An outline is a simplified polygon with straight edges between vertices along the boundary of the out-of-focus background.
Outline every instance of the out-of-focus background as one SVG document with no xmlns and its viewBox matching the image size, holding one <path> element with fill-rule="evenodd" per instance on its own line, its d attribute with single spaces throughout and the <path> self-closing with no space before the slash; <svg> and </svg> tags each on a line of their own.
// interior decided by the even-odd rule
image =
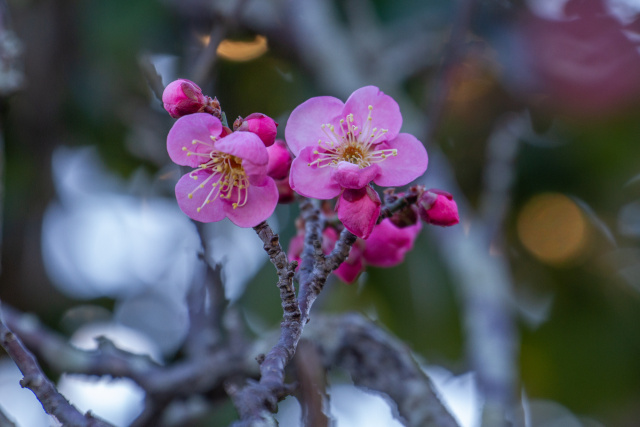
<svg viewBox="0 0 640 427">
<path fill-rule="evenodd" d="M 372 83 L 397 99 L 405 119 L 403 129 L 424 141 L 430 154 L 430 166 L 420 183 L 453 192 L 461 209 L 461 225 L 441 231 L 426 226 L 403 265 L 389 269 L 369 268 L 353 286 L 332 279 L 314 310 L 335 313 L 356 310 L 379 322 L 407 343 L 425 366 L 440 366 L 444 385 L 456 386 L 465 427 L 481 425 L 473 378 L 483 359 L 477 352 L 494 349 L 508 361 L 517 397 L 524 401 L 528 425 L 638 426 L 640 419 L 640 1 L 636 0 L 533 0 L 529 1 L 367 0 L 290 2 L 276 1 L 219 2 L 164 0 L 14 0 L 0 3 L 0 127 L 2 131 L 2 244 L 0 300 L 21 310 L 35 313 L 49 326 L 73 338 L 78 345 L 92 346 L 91 334 L 108 332 L 139 351 L 149 351 L 159 360 L 172 361 L 188 327 L 184 295 L 193 277 L 200 240 L 192 223 L 178 210 L 172 191 L 180 170 L 171 164 L 165 150 L 165 137 L 173 122 L 153 90 L 179 77 L 194 79 L 208 95 L 217 96 L 229 118 L 261 111 L 279 121 L 281 138 L 290 111 L 310 96 L 331 95 L 344 99 L 358 87 Z M 227 295 L 257 335 L 276 327 L 282 317 L 274 273 L 253 230 L 236 228 L 226 221 L 207 227 L 213 259 L 222 262 Z M 0 363 L 0 404 L 8 413 L 19 412 L 13 385 L 17 378 L 10 362 Z M 296 205 L 283 205 L 269 221 L 286 243 L 295 233 Z M 126 426 L 140 409 L 143 397 L 131 388 L 132 397 L 115 401 L 107 413 L 122 413 L 112 421 Z M 336 380 L 332 410 L 343 426 L 370 425 L 351 408 L 339 407 L 341 392 L 355 394 Z M 489 306 L 486 329 L 473 324 L 474 307 Z M 76 378 L 54 378 L 71 397 Z M 229 404 L 219 419 L 224 426 L 235 416 Z M 40 426 L 49 421 L 23 419 L 20 426 Z M 492 303 L 496 302 L 499 320 L 491 324 Z M 484 334 L 495 332 L 497 347 Z M 377 408 L 386 403 L 362 400 Z"/>
</svg>

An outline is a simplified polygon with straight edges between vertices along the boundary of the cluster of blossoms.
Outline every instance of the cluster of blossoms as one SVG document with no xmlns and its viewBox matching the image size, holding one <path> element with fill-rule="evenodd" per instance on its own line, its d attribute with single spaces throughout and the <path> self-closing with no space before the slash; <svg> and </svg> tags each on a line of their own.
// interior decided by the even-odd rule
<svg viewBox="0 0 640 427">
<path fill-rule="evenodd" d="M 437 190 L 419 190 L 412 204 L 390 218 L 379 221 L 382 202 L 372 183 L 382 187 L 394 187 L 408 184 L 425 172 L 429 160 L 424 145 L 412 135 L 400 132 L 402 118 L 398 104 L 374 86 L 368 86 L 357 90 L 344 102 L 329 96 L 311 98 L 292 110 L 285 131 L 285 140 L 276 140 L 277 122 L 264 114 L 254 113 L 233 122 L 233 131 L 227 126 L 218 101 L 205 95 L 195 83 L 182 79 L 168 85 L 163 95 L 164 106 L 171 116 L 178 119 L 168 134 L 167 147 L 171 159 L 179 165 L 195 168 L 179 180 L 175 189 L 179 207 L 192 219 L 203 222 L 219 221 L 227 217 L 239 227 L 252 227 L 267 219 L 273 212 L 277 204 L 293 201 L 296 193 L 302 196 L 324 200 L 337 199 L 334 210 L 341 225 L 359 238 L 352 248 L 348 259 L 335 273 L 346 282 L 352 282 L 367 265 L 386 267 L 400 264 L 422 227 L 418 217 L 431 224 L 447 226 L 458 223 L 457 205 L 450 194 Z M 328 225 L 323 232 L 323 247 L 326 254 L 330 252 L 338 238 L 338 229 Z M 304 232 L 302 226 L 290 246 L 290 258 L 297 259 L 302 251 Z M 391 190 L 387 195 L 387 203 L 398 198 Z"/>
<path fill-rule="evenodd" d="M 167 136 L 167 149 L 171 160 L 179 165 L 196 168 L 178 180 L 175 191 L 179 206 L 192 219 L 204 222 L 215 222 L 227 217 L 238 226 L 245 227 L 255 226 L 273 213 L 279 198 L 277 185 L 270 175 L 270 157 L 268 148 L 275 143 L 277 122 L 263 114 L 255 113 L 244 119 L 237 119 L 234 131 L 221 123 L 219 103 L 215 100 L 216 108 L 211 106 L 214 101 L 203 95 L 201 90 L 195 83 L 182 79 L 174 82 L 167 86 L 163 95 L 163 102 L 166 109 L 173 117 L 179 117 Z"/>
<path fill-rule="evenodd" d="M 405 227 L 399 227 L 393 223 L 391 219 L 387 218 L 375 226 L 369 237 L 365 240 L 358 238 L 351 248 L 348 258 L 333 273 L 346 283 L 354 282 L 367 265 L 378 267 L 392 267 L 401 263 L 404 259 L 405 254 L 412 249 L 414 242 L 422 227 L 421 222 Z M 288 251 L 289 259 L 300 262 L 304 244 L 304 227 L 299 226 L 297 235 L 291 240 Z M 335 226 L 329 225 L 322 232 L 322 249 L 325 254 L 329 254 L 337 242 L 339 234 Z"/>
</svg>

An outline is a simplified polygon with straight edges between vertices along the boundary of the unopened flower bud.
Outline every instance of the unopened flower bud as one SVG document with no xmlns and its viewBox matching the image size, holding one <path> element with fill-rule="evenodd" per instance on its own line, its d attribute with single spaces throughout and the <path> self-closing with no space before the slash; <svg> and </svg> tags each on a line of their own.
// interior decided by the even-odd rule
<svg viewBox="0 0 640 427">
<path fill-rule="evenodd" d="M 208 104 L 208 100 L 198 85 L 191 81 L 186 79 L 180 79 L 168 84 L 163 93 L 162 100 L 165 108 L 173 118 L 179 118 L 183 116 L 203 111 Z"/>
<path fill-rule="evenodd" d="M 278 179 L 274 180 L 278 189 L 279 197 L 278 203 L 285 204 L 293 202 L 295 199 L 295 194 L 290 185 L 288 176 L 283 179 Z"/>
<path fill-rule="evenodd" d="M 287 178 L 292 161 L 292 157 L 284 141 L 282 140 L 276 140 L 275 143 L 267 148 L 269 156 L 268 168 L 267 175 L 277 180 Z"/>
<path fill-rule="evenodd" d="M 457 205 L 450 193 L 435 189 L 431 189 L 424 192 L 419 199 L 417 203 L 418 208 L 418 212 L 421 218 L 427 223 L 440 226 L 451 226 L 459 223 L 459 217 Z"/>
<path fill-rule="evenodd" d="M 234 130 L 241 131 L 248 131 L 258 135 L 263 142 L 267 147 L 271 146 L 275 141 L 278 123 L 271 118 L 261 113 L 253 113 L 245 118 L 238 117 L 234 123 Z"/>
</svg>

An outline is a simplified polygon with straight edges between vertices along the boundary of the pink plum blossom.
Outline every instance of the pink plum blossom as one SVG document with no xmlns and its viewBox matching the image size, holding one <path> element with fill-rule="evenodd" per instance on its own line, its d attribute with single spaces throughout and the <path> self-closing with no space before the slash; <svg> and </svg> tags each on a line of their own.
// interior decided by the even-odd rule
<svg viewBox="0 0 640 427">
<path fill-rule="evenodd" d="M 353 283 L 364 270 L 367 265 L 379 267 L 393 267 L 403 262 L 406 253 L 413 248 L 415 240 L 422 228 L 422 224 L 418 222 L 406 227 L 398 227 L 388 217 L 374 227 L 373 231 L 367 240 L 357 239 L 350 251 L 347 259 L 333 273 L 347 284 Z M 300 228 L 298 234 L 291 240 L 288 251 L 289 259 L 300 262 L 304 244 L 304 228 Z M 325 254 L 329 254 L 333 249 L 339 237 L 338 232 L 330 226 L 323 230 L 322 237 L 322 249 Z"/>
<path fill-rule="evenodd" d="M 280 139 L 270 146 L 266 148 L 269 156 L 268 169 L 267 174 L 276 180 L 288 177 L 292 161 L 292 157 L 286 145 L 285 141 Z"/>
<path fill-rule="evenodd" d="M 413 248 L 414 241 L 422 228 L 421 222 L 417 222 L 413 225 L 401 228 L 395 225 L 389 217 L 377 224 L 366 242 L 366 248 L 363 255 L 367 264 L 379 267 L 391 267 L 400 264 L 404 259 L 405 254 Z"/>
<path fill-rule="evenodd" d="M 359 237 L 366 238 L 371 232 L 380 212 L 368 189 L 370 181 L 380 186 L 399 186 L 407 184 L 423 174 L 427 168 L 428 158 L 425 148 L 414 136 L 400 132 L 402 118 L 397 102 L 374 86 L 367 86 L 355 91 L 345 103 L 335 98 L 326 96 L 311 98 L 294 109 L 288 121 L 285 134 L 288 145 L 296 157 L 291 165 L 290 182 L 292 189 L 303 196 L 324 199 L 340 197 L 337 207 L 338 215 L 347 229 Z"/>
<path fill-rule="evenodd" d="M 199 112 L 204 112 L 213 113 L 214 108 L 219 110 L 219 103 L 207 96 L 203 95 L 202 91 L 198 85 L 191 81 L 186 79 L 180 79 L 170 83 L 165 89 L 163 93 L 162 99 L 164 107 L 173 118 L 178 118 L 187 115 Z"/>
<path fill-rule="evenodd" d="M 174 124 L 167 137 L 167 148 L 170 158 L 179 165 L 192 167 L 197 169 L 185 175 L 178 181 L 175 191 L 179 206 L 190 218 L 203 222 L 212 222 L 219 221 L 227 217 L 235 224 L 242 227 L 252 227 L 266 219 L 273 213 L 278 200 L 278 191 L 274 180 L 267 175 L 268 155 L 266 147 L 257 135 L 249 132 L 235 132 L 228 134 L 218 118 L 206 113 L 195 113 L 181 118 Z"/>
<path fill-rule="evenodd" d="M 418 209 L 418 213 L 423 220 L 427 223 L 440 226 L 451 226 L 459 223 L 459 217 L 457 205 L 451 194 L 441 190 L 432 189 L 424 191 L 417 203 Z"/>
<path fill-rule="evenodd" d="M 267 147 L 271 146 L 274 142 L 277 134 L 277 129 L 278 123 L 268 116 L 261 113 L 253 113 L 243 119 L 240 116 L 234 123 L 234 130 L 251 132 L 259 136 L 260 138 Z"/>
<path fill-rule="evenodd" d="M 279 197 L 278 203 L 289 203 L 293 201 L 295 197 L 295 194 L 291 188 L 289 182 L 289 172 L 292 160 L 292 157 L 288 149 L 284 140 L 276 140 L 275 143 L 267 148 L 269 156 L 267 175 L 274 179 L 278 189 Z"/>
</svg>

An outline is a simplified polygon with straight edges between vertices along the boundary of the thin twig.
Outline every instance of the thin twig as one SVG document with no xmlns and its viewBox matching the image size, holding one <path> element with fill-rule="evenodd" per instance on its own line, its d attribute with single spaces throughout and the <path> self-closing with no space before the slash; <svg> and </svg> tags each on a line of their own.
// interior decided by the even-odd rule
<svg viewBox="0 0 640 427">
<path fill-rule="evenodd" d="M 311 241 L 313 248 L 310 254 L 316 260 L 313 270 L 301 285 L 297 301 L 293 287 L 294 270 L 298 266 L 296 262 L 289 263 L 285 254 L 280 245 L 278 236 L 273 232 L 265 221 L 254 228 L 263 242 L 265 251 L 276 268 L 279 278 L 278 284 L 284 313 L 280 329 L 280 337 L 277 344 L 263 357 L 259 358 L 261 376 L 259 382 L 252 382 L 240 390 L 230 386 L 228 390 L 240 415 L 240 421 L 234 426 L 268 426 L 273 422 L 272 413 L 276 410 L 278 400 L 291 392 L 284 382 L 284 370 L 295 354 L 304 326 L 308 322 L 311 306 L 321 291 L 331 271 L 338 267 L 347 257 L 351 246 L 357 238 L 344 229 L 332 253 L 325 259 L 316 243 Z"/>
<path fill-rule="evenodd" d="M 54 416 L 66 426 L 91 427 L 105 427 L 112 425 L 88 413 L 84 415 L 59 393 L 54 385 L 44 374 L 34 356 L 27 350 L 18 337 L 9 330 L 2 319 L 2 314 L 0 311 L 0 343 L 16 364 L 24 376 L 20 383 L 22 387 L 29 388 L 39 400 L 47 413 Z"/>
<path fill-rule="evenodd" d="M 179 361 L 166 366 L 159 365 L 148 356 L 135 354 L 119 349 L 105 337 L 98 340 L 98 349 L 85 351 L 70 345 L 65 338 L 45 327 L 32 316 L 23 314 L 4 304 L 3 309 L 5 322 L 24 343 L 41 357 L 47 365 L 57 371 L 97 376 L 105 375 L 130 378 L 149 394 L 154 395 L 172 394 L 176 396 L 184 396 L 199 392 L 206 392 L 221 385 L 223 380 L 233 375 L 251 371 L 241 356 L 231 349 L 208 354 L 204 357 Z"/>
</svg>

